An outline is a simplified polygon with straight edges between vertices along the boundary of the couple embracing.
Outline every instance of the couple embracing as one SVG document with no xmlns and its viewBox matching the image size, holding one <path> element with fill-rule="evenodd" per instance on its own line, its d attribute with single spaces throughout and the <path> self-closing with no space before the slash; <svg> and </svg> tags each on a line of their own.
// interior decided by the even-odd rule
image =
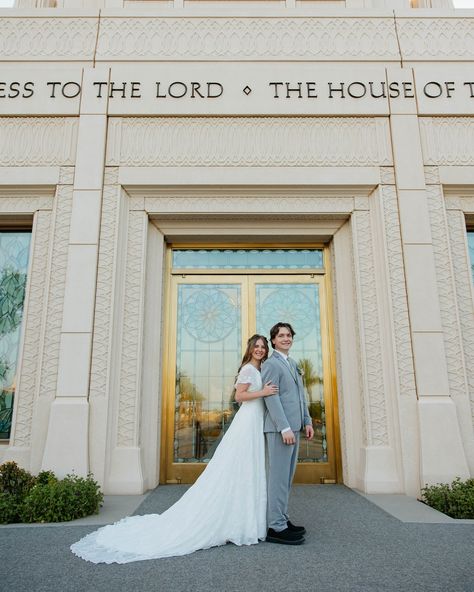
<svg viewBox="0 0 474 592">
<path fill-rule="evenodd" d="M 121 563 L 183 555 L 229 542 L 239 545 L 255 544 L 262 540 L 273 543 L 296 545 L 304 543 L 305 527 L 292 524 L 288 515 L 288 501 L 292 481 L 296 467 L 300 432 L 304 430 L 306 438 L 311 439 L 314 433 L 304 393 L 302 380 L 295 362 L 288 356 L 295 333 L 290 324 L 282 322 L 273 326 L 270 332 L 271 343 L 274 351 L 270 357 L 267 339 L 260 335 L 253 335 L 248 341 L 235 386 L 235 398 L 241 405 L 232 422 L 203 473 L 176 503 L 163 513 L 132 516 L 94 531 L 70 547 L 78 557 L 94 563 Z"/>
</svg>

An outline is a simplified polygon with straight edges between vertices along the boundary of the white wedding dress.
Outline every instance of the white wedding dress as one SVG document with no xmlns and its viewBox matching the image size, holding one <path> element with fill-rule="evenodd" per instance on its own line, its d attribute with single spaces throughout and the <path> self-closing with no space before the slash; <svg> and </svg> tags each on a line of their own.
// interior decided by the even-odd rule
<svg viewBox="0 0 474 592">
<path fill-rule="evenodd" d="M 237 545 L 252 545 L 266 537 L 266 486 L 263 417 L 264 408 L 262 398 L 243 402 L 203 473 L 178 501 L 162 514 L 139 515 L 125 518 L 114 524 L 103 527 L 83 538 L 71 546 L 72 553 L 83 559 L 95 563 L 122 563 L 189 554 L 197 550 L 222 545 L 231 542 Z M 262 384 L 259 370 L 247 363 L 239 373 L 237 383 L 250 383 L 249 391 L 261 390 Z"/>
</svg>

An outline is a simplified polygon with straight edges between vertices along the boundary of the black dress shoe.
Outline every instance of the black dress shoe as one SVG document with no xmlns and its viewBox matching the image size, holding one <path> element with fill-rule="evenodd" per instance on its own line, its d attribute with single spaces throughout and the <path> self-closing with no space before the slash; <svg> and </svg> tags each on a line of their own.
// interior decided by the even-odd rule
<svg viewBox="0 0 474 592">
<path fill-rule="evenodd" d="M 289 531 L 294 533 L 298 533 L 302 535 L 306 534 L 306 530 L 304 526 L 297 526 L 293 524 L 288 520 L 287 525 L 287 527 Z"/>
<path fill-rule="evenodd" d="M 292 545 L 299 545 L 304 543 L 305 539 L 301 534 L 291 532 L 288 527 L 282 531 L 278 532 L 271 528 L 268 528 L 266 540 L 268 542 L 283 544 Z"/>
</svg>

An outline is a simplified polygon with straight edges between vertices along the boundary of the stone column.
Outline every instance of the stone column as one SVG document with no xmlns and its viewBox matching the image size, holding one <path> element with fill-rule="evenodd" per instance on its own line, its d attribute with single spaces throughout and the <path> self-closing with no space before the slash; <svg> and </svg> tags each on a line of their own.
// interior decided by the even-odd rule
<svg viewBox="0 0 474 592">
<path fill-rule="evenodd" d="M 436 272 L 434 247 L 431 232 L 428 199 L 426 189 L 416 103 L 415 98 L 390 98 L 390 122 L 397 190 L 405 273 L 417 395 L 420 442 L 420 478 L 421 484 L 452 480 L 456 476 L 465 477 L 469 475 L 455 406 L 451 397 Z M 414 84 L 412 69 L 387 68 L 389 82 L 396 81 Z"/>
<path fill-rule="evenodd" d="M 71 219 L 69 234 L 68 253 L 58 368 L 56 395 L 51 407 L 48 430 L 42 465 L 42 469 L 51 469 L 60 477 L 73 470 L 78 474 L 85 475 L 89 469 L 88 432 L 89 428 L 89 405 L 88 401 L 91 361 L 98 253 L 107 122 L 107 95 L 97 99 L 94 81 L 109 81 L 109 70 L 104 68 L 92 69 L 85 68 L 83 78 L 83 91 L 81 103 Z"/>
</svg>

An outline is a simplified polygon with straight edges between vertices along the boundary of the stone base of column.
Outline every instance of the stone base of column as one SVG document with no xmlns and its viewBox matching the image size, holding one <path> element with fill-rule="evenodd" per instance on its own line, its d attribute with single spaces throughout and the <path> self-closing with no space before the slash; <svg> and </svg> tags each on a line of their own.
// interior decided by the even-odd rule
<svg viewBox="0 0 474 592">
<path fill-rule="evenodd" d="M 88 459 L 88 437 L 89 405 L 85 397 L 73 397 L 69 398 L 56 398 L 51 406 L 47 436 L 41 470 L 52 470 L 58 477 L 62 478 L 72 472 L 80 476 L 86 476 L 89 470 Z"/>
<path fill-rule="evenodd" d="M 145 492 L 145 487 L 142 468 L 141 452 L 139 447 L 117 447 L 112 452 L 110 464 L 110 471 L 105 483 L 104 489 L 104 493 L 110 495 L 138 495 Z"/>
<path fill-rule="evenodd" d="M 31 451 L 30 447 L 9 446 L 5 451 L 0 460 L 0 464 L 7 462 L 15 462 L 22 468 L 27 470 L 31 470 Z"/>
<path fill-rule="evenodd" d="M 440 396 L 422 397 L 418 400 L 419 411 L 421 460 L 421 488 L 427 484 L 448 483 L 457 477 L 464 479 L 469 478 L 469 471 L 462 442 L 455 404 L 450 397 Z"/>
<path fill-rule="evenodd" d="M 398 473 L 394 449 L 387 446 L 369 446 L 361 448 L 361 462 L 360 471 L 357 488 L 366 493 L 401 493 L 403 490 Z"/>
</svg>

